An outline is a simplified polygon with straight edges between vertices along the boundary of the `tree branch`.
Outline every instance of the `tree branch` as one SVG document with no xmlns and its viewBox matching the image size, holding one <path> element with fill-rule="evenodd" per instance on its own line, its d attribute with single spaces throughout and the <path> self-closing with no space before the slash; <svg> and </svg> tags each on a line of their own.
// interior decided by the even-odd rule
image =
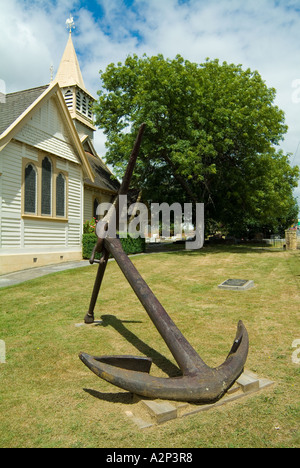
<svg viewBox="0 0 300 468">
<path fill-rule="evenodd" d="M 177 180 L 184 190 L 189 196 L 194 203 L 199 203 L 199 201 L 197 197 L 192 191 L 184 178 L 178 173 L 175 165 L 169 157 L 164 151 L 162 155 L 162 156 L 165 161 L 171 168 L 173 174 L 176 180 Z"/>
</svg>

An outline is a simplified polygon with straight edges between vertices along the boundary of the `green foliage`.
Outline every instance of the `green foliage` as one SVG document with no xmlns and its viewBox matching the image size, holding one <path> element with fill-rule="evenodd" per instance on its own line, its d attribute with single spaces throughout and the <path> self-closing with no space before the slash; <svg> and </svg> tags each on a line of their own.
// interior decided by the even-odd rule
<svg viewBox="0 0 300 468">
<path fill-rule="evenodd" d="M 95 232 L 96 224 L 96 218 L 92 218 L 91 220 L 88 220 L 84 223 L 83 228 L 83 232 L 84 234 L 93 233 Z"/>
<path fill-rule="evenodd" d="M 93 248 L 94 248 L 97 241 L 97 237 L 95 233 L 84 233 L 82 237 L 82 255 L 84 259 L 89 259 L 91 256 Z M 95 256 L 96 259 L 99 259 L 101 255 L 97 253 Z"/>
<path fill-rule="evenodd" d="M 127 254 L 132 254 L 141 253 L 145 251 L 145 239 L 141 238 L 133 239 L 128 234 L 127 238 L 122 238 L 120 239 L 122 246 L 124 250 Z M 87 233 L 82 235 L 82 253 L 84 259 L 90 259 L 92 251 L 97 241 L 97 237 L 95 233 Z M 97 259 L 101 258 L 101 254 L 96 254 L 95 257 Z"/>
<path fill-rule="evenodd" d="M 140 237 L 139 237 L 135 239 L 127 235 L 127 238 L 121 238 L 121 243 L 124 250 L 127 254 L 130 254 L 141 253 L 145 252 L 145 239 Z"/>
<path fill-rule="evenodd" d="M 143 190 L 143 198 L 150 202 L 205 202 L 205 219 L 223 223 L 231 231 L 246 234 L 253 230 L 277 230 L 287 226 L 297 213 L 296 201 L 293 196 L 293 189 L 297 184 L 299 169 L 290 167 L 289 156 L 275 149 L 287 131 L 284 114 L 274 103 L 276 92 L 274 88 L 268 88 L 257 71 L 243 70 L 242 66 L 209 60 L 202 64 L 191 63 L 178 55 L 174 60 L 166 59 L 161 55 L 150 57 L 128 56 L 124 63 L 112 64 L 101 74 L 103 89 L 98 92 L 99 100 L 95 108 L 96 124 L 103 129 L 107 137 L 107 162 L 113 165 L 118 176 L 122 177 L 139 126 L 144 121 L 147 125 L 140 154 L 132 183 L 135 187 Z"/>
</svg>

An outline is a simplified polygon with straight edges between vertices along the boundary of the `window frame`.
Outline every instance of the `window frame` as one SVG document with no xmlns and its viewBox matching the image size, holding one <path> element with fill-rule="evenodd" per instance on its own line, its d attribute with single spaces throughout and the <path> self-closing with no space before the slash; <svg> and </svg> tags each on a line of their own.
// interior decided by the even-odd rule
<svg viewBox="0 0 300 468">
<path fill-rule="evenodd" d="M 53 221 L 68 222 L 68 185 L 69 174 L 67 171 L 57 168 L 57 162 L 58 158 L 51 155 L 45 152 L 39 152 L 37 159 L 33 160 L 34 159 L 23 158 L 22 163 L 22 186 L 21 190 L 22 204 L 22 218 L 27 218 Z M 36 209 L 35 213 L 25 212 L 25 170 L 30 164 L 35 168 L 36 174 Z M 45 158 L 48 158 L 51 163 L 51 199 L 50 203 L 51 209 L 51 214 L 42 214 L 42 163 Z M 65 182 L 64 187 L 65 198 L 64 203 L 64 216 L 57 215 L 56 185 L 57 178 L 60 173 L 64 177 Z"/>
<path fill-rule="evenodd" d="M 99 197 L 97 196 L 93 196 L 93 203 L 92 210 L 93 218 L 98 219 L 96 218 L 100 218 L 99 217 L 96 212 L 97 210 L 98 207 L 100 203 L 99 201 Z M 97 203 L 96 211 L 95 210 L 95 204 Z"/>
<path fill-rule="evenodd" d="M 37 209 L 38 181 L 38 175 L 36 166 L 32 162 L 28 162 L 25 166 L 24 171 L 24 213 L 30 215 L 36 215 L 37 213 Z M 35 188 L 34 199 L 35 197 L 34 204 L 34 211 L 26 211 L 26 169 L 29 168 L 30 165 L 33 169 L 35 176 Z"/>
</svg>

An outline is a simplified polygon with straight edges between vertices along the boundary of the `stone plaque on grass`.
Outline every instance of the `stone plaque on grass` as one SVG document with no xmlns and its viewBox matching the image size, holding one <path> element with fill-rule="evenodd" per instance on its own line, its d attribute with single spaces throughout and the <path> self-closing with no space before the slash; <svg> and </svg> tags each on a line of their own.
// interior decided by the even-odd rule
<svg viewBox="0 0 300 468">
<path fill-rule="evenodd" d="M 222 289 L 233 290 L 241 290 L 241 291 L 250 289 L 254 287 L 254 283 L 252 280 L 232 279 L 228 279 L 218 286 L 218 288 Z"/>
</svg>

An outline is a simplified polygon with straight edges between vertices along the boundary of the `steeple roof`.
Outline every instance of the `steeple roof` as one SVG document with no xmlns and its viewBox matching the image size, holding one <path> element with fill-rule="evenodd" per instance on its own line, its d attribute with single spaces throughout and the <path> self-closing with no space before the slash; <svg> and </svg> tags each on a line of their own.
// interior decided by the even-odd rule
<svg viewBox="0 0 300 468">
<path fill-rule="evenodd" d="M 60 63 L 56 76 L 54 81 L 59 83 L 60 87 L 62 88 L 75 85 L 79 86 L 81 89 L 86 90 L 79 64 L 75 49 L 73 44 L 71 32 L 70 31 L 68 41 Z"/>
</svg>

